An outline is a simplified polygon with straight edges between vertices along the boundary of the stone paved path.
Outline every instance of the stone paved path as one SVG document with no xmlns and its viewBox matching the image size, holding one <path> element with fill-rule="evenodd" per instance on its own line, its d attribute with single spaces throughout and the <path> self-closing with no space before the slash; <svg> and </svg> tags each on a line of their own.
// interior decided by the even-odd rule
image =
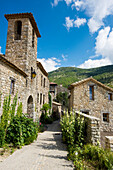
<svg viewBox="0 0 113 170">
<path fill-rule="evenodd" d="M 0 163 L 0 170 L 70 170 L 74 169 L 73 166 L 72 162 L 68 161 L 67 158 L 67 154 L 66 147 L 61 141 L 61 135 L 59 123 L 60 122 L 56 121 L 51 125 L 49 125 L 48 129 L 44 133 L 40 133 L 38 136 L 37 141 L 36 141 L 30 145 L 26 146 L 25 145 L 22 149 L 18 150 L 10 156 L 7 159 Z"/>
</svg>

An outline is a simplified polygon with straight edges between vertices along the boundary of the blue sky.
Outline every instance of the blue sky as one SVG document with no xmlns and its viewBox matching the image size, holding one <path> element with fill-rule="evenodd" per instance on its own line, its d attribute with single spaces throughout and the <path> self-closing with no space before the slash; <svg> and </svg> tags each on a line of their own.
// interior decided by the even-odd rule
<svg viewBox="0 0 113 170">
<path fill-rule="evenodd" d="M 6 43 L 7 35 L 7 28 L 8 24 L 6 19 L 4 18 L 4 14 L 16 13 L 27 12 L 32 12 L 37 23 L 40 32 L 42 37 L 38 39 L 38 53 L 37 58 L 44 66 L 47 71 L 51 71 L 56 69 L 60 67 L 74 66 L 82 68 L 90 68 L 97 67 L 105 65 L 113 64 L 113 4 L 113 0 L 52 0 L 35 0 L 31 1 L 25 0 L 24 1 L 20 0 L 21 1 L 9 0 L 11 1 L 5 0 L 7 1 L 1 1 L 0 20 L 0 52 L 5 54 Z"/>
</svg>

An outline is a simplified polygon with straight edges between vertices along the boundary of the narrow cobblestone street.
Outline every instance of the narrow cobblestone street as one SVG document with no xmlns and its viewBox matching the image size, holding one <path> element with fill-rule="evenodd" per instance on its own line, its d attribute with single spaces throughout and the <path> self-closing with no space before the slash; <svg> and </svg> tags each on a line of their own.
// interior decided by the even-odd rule
<svg viewBox="0 0 113 170">
<path fill-rule="evenodd" d="M 58 121 L 55 121 L 53 124 L 49 125 L 47 131 L 44 132 L 39 134 L 37 139 L 38 140 L 31 144 L 32 145 L 25 146 L 21 149 L 16 151 L 10 156 L 7 159 L 0 163 L 0 170 L 70 170 L 74 169 L 72 162 L 67 160 L 67 154 L 66 147 L 62 142 L 61 137 L 61 133 L 59 123 Z"/>
</svg>

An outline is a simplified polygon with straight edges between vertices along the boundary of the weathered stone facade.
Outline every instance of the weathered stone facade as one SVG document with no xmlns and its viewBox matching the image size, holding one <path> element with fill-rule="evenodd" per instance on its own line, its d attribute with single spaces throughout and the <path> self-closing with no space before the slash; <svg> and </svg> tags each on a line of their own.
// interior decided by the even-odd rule
<svg viewBox="0 0 113 170">
<path fill-rule="evenodd" d="M 113 153 L 113 136 L 106 136 L 105 139 L 105 148 L 108 149 L 110 149 Z"/>
<path fill-rule="evenodd" d="M 52 100 L 56 98 L 57 92 L 57 84 L 52 82 L 50 82 L 50 89 L 49 89 L 52 99 Z"/>
<path fill-rule="evenodd" d="M 113 89 L 110 88 L 90 77 L 90 78 L 84 80 L 76 83 L 73 83 L 69 88 L 71 93 L 70 100 L 70 111 L 71 109 L 73 110 L 80 111 L 82 112 L 98 118 L 100 119 L 100 128 L 102 132 L 113 132 L 113 102 L 112 97 L 113 93 Z M 93 87 L 93 99 L 90 99 L 90 87 Z"/>
<path fill-rule="evenodd" d="M 14 82 L 14 92 L 13 97 L 18 91 L 18 97 L 21 102 L 22 100 L 23 106 L 23 112 L 26 113 L 28 112 L 30 116 L 31 117 L 35 118 L 40 115 L 40 110 L 42 106 L 44 103 L 48 103 L 48 97 L 49 85 L 48 74 L 43 67 L 41 63 L 37 61 L 37 37 L 41 37 L 37 26 L 33 16 L 31 13 L 24 13 L 20 14 L 11 14 L 5 15 L 5 16 L 8 21 L 8 28 L 7 37 L 6 52 L 5 56 L 1 56 L 2 60 L 0 60 L 0 90 L 3 94 L 2 99 L 2 101 L 5 95 L 10 93 L 11 89 L 11 81 Z M 32 76 L 34 72 L 36 75 L 35 79 Z M 42 96 L 40 99 L 40 95 Z"/>
</svg>

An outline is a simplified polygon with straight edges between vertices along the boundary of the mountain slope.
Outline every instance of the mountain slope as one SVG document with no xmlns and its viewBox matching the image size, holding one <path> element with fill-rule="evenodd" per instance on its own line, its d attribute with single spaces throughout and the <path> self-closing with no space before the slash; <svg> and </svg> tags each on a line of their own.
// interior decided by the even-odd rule
<svg viewBox="0 0 113 170">
<path fill-rule="evenodd" d="M 74 67 L 62 67 L 54 71 L 50 72 L 49 73 L 49 78 L 50 82 L 54 82 L 58 84 L 62 84 L 65 87 L 69 87 L 67 86 L 73 83 L 83 79 L 91 76 L 97 80 L 105 84 L 111 86 L 109 87 L 113 87 L 113 65 L 108 65 L 110 66 L 106 66 L 90 69 L 82 69 Z"/>
</svg>

